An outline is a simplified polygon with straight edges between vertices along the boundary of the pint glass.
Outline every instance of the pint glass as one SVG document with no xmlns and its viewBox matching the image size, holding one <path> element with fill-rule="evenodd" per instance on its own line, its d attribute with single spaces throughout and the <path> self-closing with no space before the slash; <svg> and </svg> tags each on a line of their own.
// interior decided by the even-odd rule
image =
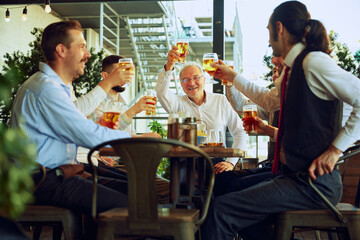
<svg viewBox="0 0 360 240">
<path fill-rule="evenodd" d="M 147 97 L 146 104 L 149 105 L 149 106 L 146 111 L 146 115 L 155 115 L 156 113 L 156 107 L 157 100 L 155 91 L 149 90 L 148 89 L 145 93 L 146 99 Z"/>
<path fill-rule="evenodd" d="M 234 84 L 232 82 L 225 80 L 221 79 L 222 85 L 229 87 L 230 87 Z M 224 60 L 223 62 L 233 70 L 234 70 L 234 65 L 233 61 Z"/>
<path fill-rule="evenodd" d="M 213 67 L 212 68 L 211 63 L 218 62 L 218 57 L 216 53 L 205 53 L 203 56 L 203 67 L 206 72 L 211 76 L 213 76 L 215 74 L 216 70 L 217 69 Z"/>
<path fill-rule="evenodd" d="M 245 125 L 249 127 L 249 129 L 248 133 L 257 133 L 256 128 L 257 130 L 257 123 L 254 117 L 257 117 L 257 109 L 256 105 L 245 105 L 243 108 L 243 120 L 245 124 Z"/>
<path fill-rule="evenodd" d="M 178 49 L 178 53 L 180 54 L 180 60 L 179 58 L 178 62 L 183 63 L 185 63 L 185 58 L 186 54 L 188 51 L 188 46 L 189 44 L 187 40 L 179 40 L 176 45 Z"/>
<path fill-rule="evenodd" d="M 113 129 L 116 123 L 118 122 L 120 114 L 123 112 L 124 105 L 122 103 L 118 102 L 109 102 L 105 104 L 104 111 L 104 115 L 102 120 L 100 123 L 100 125 Z"/>
</svg>

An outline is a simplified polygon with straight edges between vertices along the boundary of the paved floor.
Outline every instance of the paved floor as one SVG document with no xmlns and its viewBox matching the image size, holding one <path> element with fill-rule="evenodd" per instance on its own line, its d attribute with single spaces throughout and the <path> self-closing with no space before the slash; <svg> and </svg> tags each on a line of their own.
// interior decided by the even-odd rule
<svg viewBox="0 0 360 240">
<path fill-rule="evenodd" d="M 314 240 L 316 239 L 313 231 L 308 231 L 304 232 L 298 233 L 295 234 L 295 238 L 299 240 Z M 49 227 L 43 227 L 42 234 L 41 232 L 40 240 L 52 240 L 52 229 Z M 328 240 L 327 234 L 323 232 L 321 234 L 321 239 L 324 240 Z M 32 231 L 28 230 L 30 231 L 26 231 L 30 238 L 31 240 L 32 232 Z M 63 238 L 62 236 L 62 240 L 65 240 L 64 236 Z"/>
</svg>

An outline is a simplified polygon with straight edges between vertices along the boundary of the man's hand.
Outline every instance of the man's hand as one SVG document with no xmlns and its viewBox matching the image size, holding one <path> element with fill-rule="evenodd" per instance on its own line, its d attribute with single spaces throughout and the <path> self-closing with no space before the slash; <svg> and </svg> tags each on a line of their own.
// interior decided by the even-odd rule
<svg viewBox="0 0 360 240">
<path fill-rule="evenodd" d="M 316 178 L 316 172 L 320 177 L 324 174 L 330 173 L 334 168 L 335 165 L 338 160 L 341 153 L 341 151 L 334 146 L 332 144 L 329 148 L 318 157 L 314 160 L 308 169 L 308 172 L 311 178 L 315 180 Z"/>
<path fill-rule="evenodd" d="M 215 173 L 216 174 L 218 174 L 225 171 L 229 171 L 233 170 L 234 166 L 232 163 L 225 161 L 217 163 L 214 167 Z"/>
<path fill-rule="evenodd" d="M 118 86 L 122 86 L 126 83 L 131 81 L 132 80 L 135 73 L 134 71 L 127 71 L 125 70 L 130 68 L 135 69 L 133 64 L 127 64 L 120 67 L 115 68 L 107 77 L 104 77 L 103 81 L 101 81 L 98 85 L 103 88 L 105 92 L 107 92 L 113 87 Z"/>
<path fill-rule="evenodd" d="M 138 135 L 132 135 L 133 138 L 141 137 L 146 138 L 160 138 L 162 137 L 158 134 L 154 132 L 148 132 L 150 133 L 146 133 Z"/>
<path fill-rule="evenodd" d="M 121 86 L 128 82 L 130 82 L 135 74 L 134 70 L 133 71 L 125 70 L 127 69 L 135 69 L 134 65 L 129 63 L 129 64 L 124 65 L 119 67 L 115 69 L 111 72 L 106 79 L 109 79 L 110 77 L 110 81 L 113 83 L 112 87 L 117 86 Z"/>
<path fill-rule="evenodd" d="M 256 121 L 256 126 L 257 126 L 256 130 L 256 134 L 262 135 L 266 135 L 272 138 L 274 137 L 274 131 L 276 128 L 266 124 L 259 118 L 257 117 L 252 118 Z M 250 123 L 249 125 L 243 118 L 243 126 L 245 131 L 248 132 L 252 130 L 251 127 Z"/>
<path fill-rule="evenodd" d="M 148 104 L 147 103 L 147 96 L 144 96 L 138 100 L 138 102 L 133 105 L 126 113 L 128 116 L 128 117 L 132 119 L 135 115 L 145 110 L 150 110 L 156 108 L 156 105 Z"/>
<path fill-rule="evenodd" d="M 104 115 L 100 116 L 97 120 L 96 118 L 95 123 L 101 125 L 101 122 L 104 121 Z M 112 128 L 112 129 L 117 130 L 119 129 L 119 122 L 115 122 Z"/>
<path fill-rule="evenodd" d="M 180 54 L 178 52 L 178 48 L 176 46 L 172 46 L 172 49 L 168 52 L 167 59 L 167 63 L 165 65 L 165 70 L 167 71 L 171 71 L 174 67 L 175 63 L 180 59 Z M 188 50 L 185 54 L 185 56 L 189 54 Z"/>
<path fill-rule="evenodd" d="M 217 68 L 215 73 L 213 77 L 216 78 L 233 82 L 234 78 L 236 77 L 237 73 L 224 63 L 223 63 L 222 59 L 221 61 L 220 59 L 218 63 L 212 63 L 211 66 Z"/>
</svg>

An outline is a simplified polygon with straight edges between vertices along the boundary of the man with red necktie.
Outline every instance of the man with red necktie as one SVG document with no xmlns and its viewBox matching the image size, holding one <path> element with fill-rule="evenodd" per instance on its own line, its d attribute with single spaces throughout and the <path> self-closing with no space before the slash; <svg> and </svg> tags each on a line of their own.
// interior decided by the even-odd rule
<svg viewBox="0 0 360 240">
<path fill-rule="evenodd" d="M 278 163 L 278 167 L 274 166 L 274 175 L 279 166 L 282 170 L 278 177 L 258 184 L 244 190 L 231 193 L 215 198 L 206 220 L 202 227 L 202 233 L 203 239 L 233 239 L 238 232 L 243 239 L 273 239 L 272 230 L 272 216 L 277 213 L 288 210 L 323 209 L 327 207 L 310 187 L 307 182 L 307 176 L 311 177 L 315 186 L 334 204 L 338 203 L 341 197 L 342 185 L 339 172 L 335 166 L 341 152 L 355 142 L 360 134 L 360 80 L 339 67 L 329 55 L 329 44 L 325 29 L 321 22 L 311 19 L 305 5 L 297 1 L 287 1 L 275 8 L 270 18 L 268 26 L 270 38 L 269 42 L 273 50 L 273 56 L 283 56 L 286 68 L 280 77 L 281 81 L 275 82 L 275 86 L 272 90 L 260 87 L 239 75 L 221 62 L 212 65 L 218 69 L 215 77 L 233 82 L 234 86 L 252 101 L 268 111 L 272 111 L 280 108 L 281 114 L 279 129 L 268 126 L 259 121 L 258 133 L 268 135 L 276 139 L 278 145 L 275 159 Z M 343 101 L 352 106 L 353 110 L 345 125 L 341 128 L 342 105 Z"/>
</svg>

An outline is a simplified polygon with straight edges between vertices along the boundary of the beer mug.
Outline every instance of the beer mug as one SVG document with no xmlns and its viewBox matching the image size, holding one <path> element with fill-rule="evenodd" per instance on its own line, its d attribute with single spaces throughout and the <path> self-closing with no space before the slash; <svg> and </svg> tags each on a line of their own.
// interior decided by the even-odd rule
<svg viewBox="0 0 360 240">
<path fill-rule="evenodd" d="M 148 91 L 145 91 L 146 100 L 146 104 L 148 105 L 146 112 L 146 115 L 155 115 L 156 113 L 156 106 L 157 100 L 155 91 L 151 90 L 146 90 Z"/>
<path fill-rule="evenodd" d="M 186 54 L 188 51 L 189 42 L 186 40 L 178 40 L 176 45 L 178 49 L 179 50 L 177 50 L 180 55 L 180 59 L 178 59 L 178 62 L 181 63 L 185 63 L 185 60 Z"/>
<path fill-rule="evenodd" d="M 100 125 L 113 129 L 116 123 L 118 122 L 120 114 L 123 112 L 124 112 L 124 104 L 123 104 L 119 102 L 107 102 L 104 107 L 104 115 L 102 120 L 100 123 Z"/>
<path fill-rule="evenodd" d="M 226 60 L 222 61 L 233 70 L 234 70 L 234 65 L 233 61 Z M 234 84 L 232 82 L 225 80 L 221 79 L 222 86 L 223 85 L 229 87 L 230 87 Z"/>
<path fill-rule="evenodd" d="M 256 134 L 257 133 L 256 128 L 257 130 L 257 123 L 254 117 L 257 117 L 257 109 L 256 105 L 245 105 L 243 108 L 243 121 L 245 125 L 246 126 L 247 126 L 249 130 L 248 133 L 252 133 Z"/>
</svg>

